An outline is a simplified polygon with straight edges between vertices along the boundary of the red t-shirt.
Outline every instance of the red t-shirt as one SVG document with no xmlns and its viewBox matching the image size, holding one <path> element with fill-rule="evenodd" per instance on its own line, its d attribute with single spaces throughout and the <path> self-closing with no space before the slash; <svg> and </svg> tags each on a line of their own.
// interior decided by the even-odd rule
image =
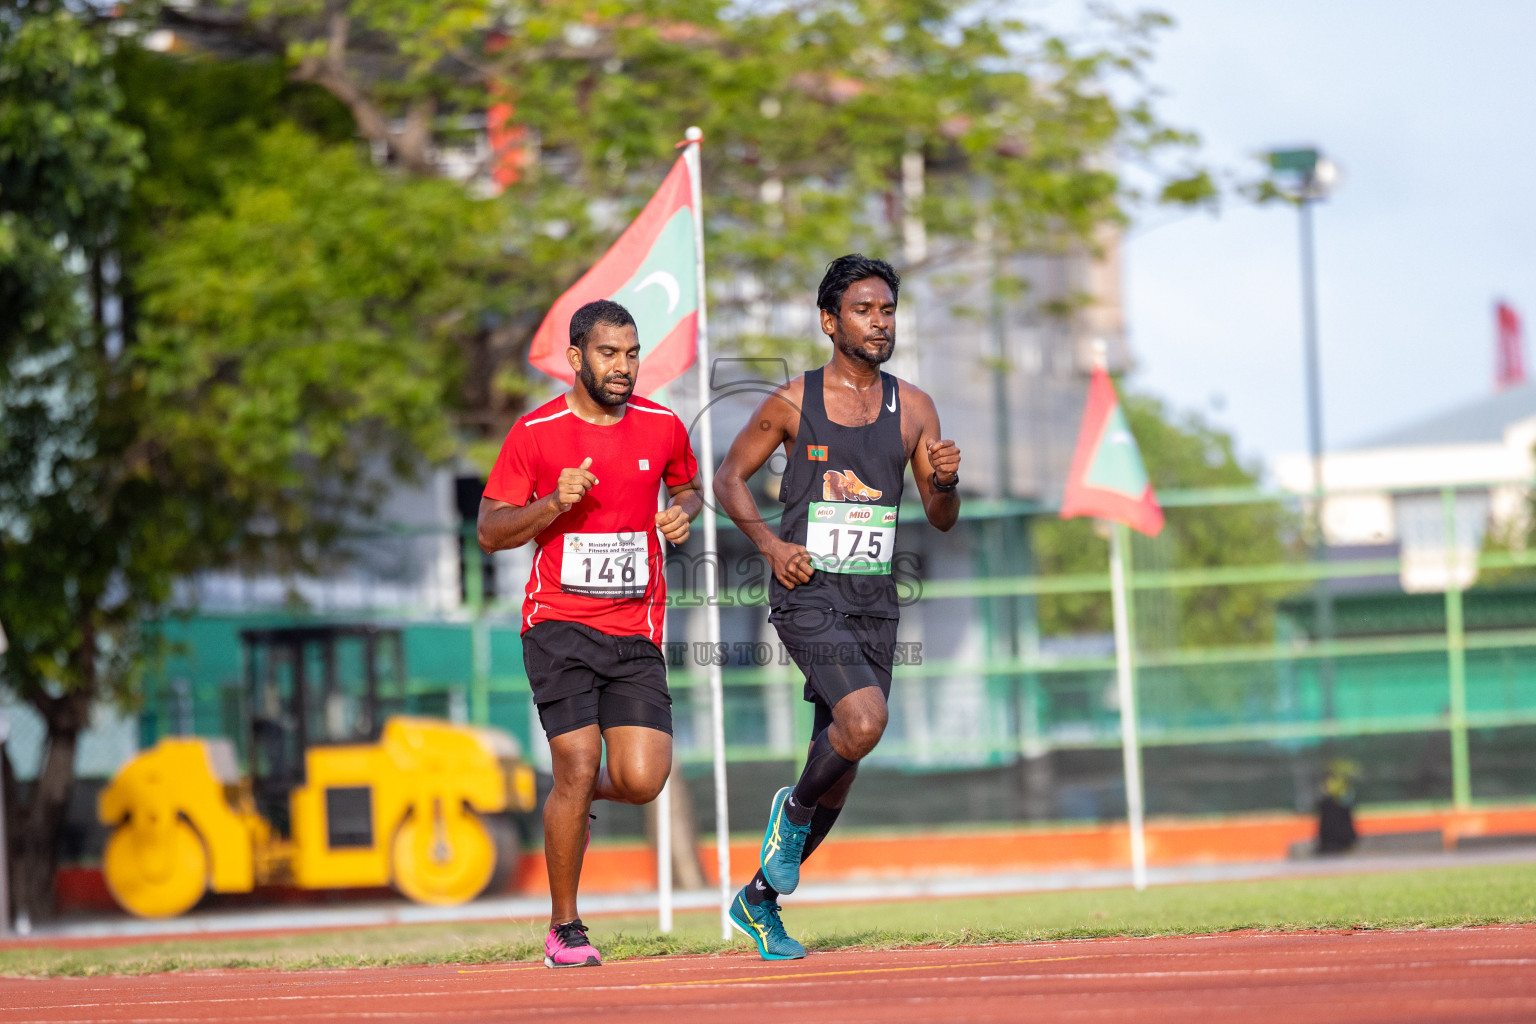
<svg viewBox="0 0 1536 1024">
<path fill-rule="evenodd" d="M 508 433 L 484 491 L 485 497 L 521 506 L 555 491 L 561 470 L 579 467 L 590 456 L 590 471 L 599 481 L 577 504 L 559 516 L 535 538 L 537 548 L 525 595 L 522 630 L 546 620 L 575 621 L 614 636 L 644 635 L 660 644 L 666 596 L 661 538 L 655 524 L 661 482 L 673 487 L 695 479 L 698 466 L 683 422 L 670 410 L 644 398 L 630 397 L 625 415 L 616 425 L 593 425 L 573 413 L 563 394 L 521 417 Z"/>
</svg>

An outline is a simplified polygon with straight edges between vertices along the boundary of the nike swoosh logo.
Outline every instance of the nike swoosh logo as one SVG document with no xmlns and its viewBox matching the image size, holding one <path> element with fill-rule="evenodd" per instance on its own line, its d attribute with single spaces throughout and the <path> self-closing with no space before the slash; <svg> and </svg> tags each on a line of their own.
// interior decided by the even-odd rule
<svg viewBox="0 0 1536 1024">
<path fill-rule="evenodd" d="M 887 406 L 888 411 L 895 412 L 896 410 L 897 393 L 894 387 L 889 404 Z"/>
</svg>

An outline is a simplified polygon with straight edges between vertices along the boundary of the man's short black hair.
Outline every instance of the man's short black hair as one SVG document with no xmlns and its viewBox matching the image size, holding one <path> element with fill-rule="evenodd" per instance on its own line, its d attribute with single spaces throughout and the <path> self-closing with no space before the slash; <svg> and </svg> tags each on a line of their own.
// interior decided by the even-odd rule
<svg viewBox="0 0 1536 1024">
<path fill-rule="evenodd" d="M 840 314 L 842 301 L 847 288 L 858 281 L 873 277 L 882 279 L 889 286 L 894 300 L 899 297 L 900 278 L 894 268 L 884 260 L 868 258 L 859 253 L 852 253 L 837 258 L 830 263 L 818 289 L 817 304 L 819 309 L 836 316 Z"/>
<path fill-rule="evenodd" d="M 599 324 L 616 327 L 636 326 L 632 315 L 622 304 L 606 299 L 600 299 L 583 305 L 572 316 L 569 329 L 569 343 L 585 352 L 587 342 L 593 328 Z"/>
</svg>

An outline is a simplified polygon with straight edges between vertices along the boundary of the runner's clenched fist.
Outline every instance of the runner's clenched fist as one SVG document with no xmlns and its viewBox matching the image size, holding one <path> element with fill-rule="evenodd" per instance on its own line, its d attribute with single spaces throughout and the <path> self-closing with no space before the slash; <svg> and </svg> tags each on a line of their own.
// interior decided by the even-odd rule
<svg viewBox="0 0 1536 1024">
<path fill-rule="evenodd" d="M 951 486 L 958 478 L 958 471 L 961 460 L 961 454 L 957 444 L 950 440 L 929 441 L 926 449 L 928 458 L 938 484 L 945 487 Z"/>
<path fill-rule="evenodd" d="M 598 483 L 598 479 L 589 471 L 592 461 L 591 457 L 586 457 L 580 467 L 562 469 L 559 476 L 556 489 L 553 496 L 559 511 L 563 513 L 581 501 L 586 492 Z"/>
<path fill-rule="evenodd" d="M 779 581 L 786 589 L 794 589 L 797 585 L 809 582 L 813 575 L 814 570 L 809 553 L 803 545 L 788 543 L 780 543 L 767 552 L 772 570 Z"/>
<path fill-rule="evenodd" d="M 675 504 L 655 514 L 655 522 L 663 537 L 674 545 L 680 545 L 690 536 L 690 520 L 684 509 Z"/>
</svg>

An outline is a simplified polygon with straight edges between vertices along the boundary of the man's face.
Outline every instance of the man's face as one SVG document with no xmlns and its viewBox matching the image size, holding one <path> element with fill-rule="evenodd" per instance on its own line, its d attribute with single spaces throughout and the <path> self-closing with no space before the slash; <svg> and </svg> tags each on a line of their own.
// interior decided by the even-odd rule
<svg viewBox="0 0 1536 1024">
<path fill-rule="evenodd" d="M 640 363 L 640 347 L 635 326 L 629 325 L 621 327 L 597 323 L 589 334 L 584 351 L 572 345 L 568 350 L 568 358 L 582 385 L 593 401 L 603 406 L 614 407 L 625 405 L 632 393 Z"/>
<path fill-rule="evenodd" d="M 835 317 L 825 311 L 821 312 L 822 330 L 830 336 L 837 350 L 850 358 L 876 367 L 890 359 L 894 348 L 896 300 L 888 284 L 878 276 L 855 281 L 844 293 L 840 313 Z"/>
</svg>

